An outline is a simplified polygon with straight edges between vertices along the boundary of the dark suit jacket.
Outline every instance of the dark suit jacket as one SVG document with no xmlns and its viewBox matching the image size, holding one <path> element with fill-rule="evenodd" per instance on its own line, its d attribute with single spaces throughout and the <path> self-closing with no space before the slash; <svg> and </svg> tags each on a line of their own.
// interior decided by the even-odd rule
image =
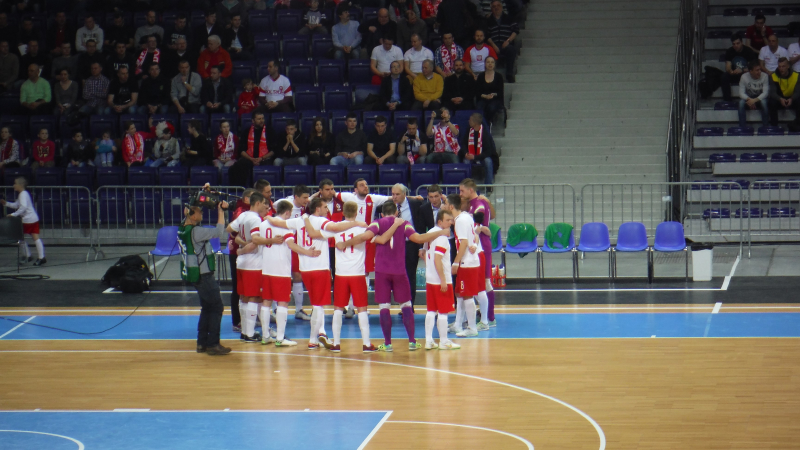
<svg viewBox="0 0 800 450">
<path fill-rule="evenodd" d="M 410 210 L 412 217 L 412 224 L 417 233 L 423 234 L 427 231 L 421 210 L 423 202 L 422 201 L 410 198 L 407 198 L 409 205 Z"/>
<path fill-rule="evenodd" d="M 465 72 L 460 76 L 455 76 L 445 77 L 442 98 L 445 102 L 449 102 L 452 98 L 461 97 L 470 104 L 474 104 L 475 96 L 475 81 L 473 77 L 466 72 Z"/>
<path fill-rule="evenodd" d="M 198 26 L 193 29 L 193 35 L 194 41 L 193 46 L 195 51 L 199 53 L 203 47 L 207 46 L 207 40 L 210 35 L 215 35 L 221 38 L 224 33 L 224 29 L 218 22 L 213 26 L 210 33 L 208 32 L 204 21 L 201 25 Z"/>
<path fill-rule="evenodd" d="M 434 216 L 433 211 L 432 205 L 429 201 L 425 201 L 420 208 L 420 212 L 424 227 L 425 232 L 426 232 L 436 226 L 436 220 Z"/>
<path fill-rule="evenodd" d="M 225 78 L 220 78 L 220 84 L 217 90 L 218 101 L 223 104 L 227 104 L 234 105 L 234 95 L 235 91 L 230 80 Z M 201 105 L 205 105 L 209 101 L 213 103 L 214 97 L 214 88 L 210 78 L 204 80 L 201 90 Z"/>
<path fill-rule="evenodd" d="M 406 110 L 410 108 L 414 101 L 413 90 L 411 85 L 407 77 L 401 74 L 399 80 L 399 84 L 401 103 L 399 109 Z M 385 106 L 391 98 L 392 94 L 392 84 L 391 77 L 387 77 L 382 80 L 380 92 L 381 102 L 382 100 L 381 106 Z"/>
<path fill-rule="evenodd" d="M 252 37 L 248 29 L 242 25 L 236 33 L 232 28 L 225 29 L 221 37 L 222 43 L 222 47 L 230 53 L 231 45 L 237 35 L 244 51 L 253 51 L 253 42 Z"/>
</svg>

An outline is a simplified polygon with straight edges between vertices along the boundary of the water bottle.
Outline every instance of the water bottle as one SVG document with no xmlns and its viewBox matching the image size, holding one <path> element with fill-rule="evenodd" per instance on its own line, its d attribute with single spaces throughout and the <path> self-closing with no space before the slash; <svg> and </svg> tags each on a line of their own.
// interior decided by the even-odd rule
<svg viewBox="0 0 800 450">
<path fill-rule="evenodd" d="M 419 288 L 425 288 L 426 286 L 426 269 L 423 267 L 421 267 L 417 269 L 416 276 L 416 287 Z"/>
</svg>

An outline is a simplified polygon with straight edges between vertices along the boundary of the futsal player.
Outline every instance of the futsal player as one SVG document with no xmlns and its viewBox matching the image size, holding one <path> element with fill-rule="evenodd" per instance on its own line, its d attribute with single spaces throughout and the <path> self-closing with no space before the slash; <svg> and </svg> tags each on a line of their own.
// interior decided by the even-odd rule
<svg viewBox="0 0 800 450">
<path fill-rule="evenodd" d="M 246 303 L 244 310 L 245 314 L 242 318 L 242 333 L 239 339 L 246 343 L 261 342 L 261 335 L 255 332 L 256 320 L 261 299 L 262 273 L 261 265 L 262 261 L 260 252 L 249 252 L 237 256 L 237 288 L 241 297 L 240 301 Z M 231 233 L 235 231 L 239 233 L 237 237 L 242 239 L 247 243 L 252 242 L 252 236 L 260 236 L 260 228 L 262 217 L 267 211 L 268 205 L 264 197 L 259 193 L 255 192 L 250 195 L 250 210 L 244 212 L 228 225 L 227 231 Z M 269 321 L 261 327 L 268 327 Z"/>
<path fill-rule="evenodd" d="M 312 238 L 306 228 L 305 217 L 284 220 L 272 217 L 266 218 L 274 226 L 294 230 L 300 246 L 306 249 L 312 248 L 320 251 L 320 256 L 314 257 L 299 254 L 299 268 L 303 282 L 308 290 L 312 306 L 310 339 L 308 349 L 318 349 L 321 343 L 327 348 L 332 345 L 324 334 L 320 333 L 324 320 L 324 306 L 331 304 L 331 279 L 328 253 L 329 249 L 327 239 L 323 238 Z M 313 215 L 307 217 L 314 229 L 340 233 L 357 226 L 366 226 L 366 224 L 350 221 L 335 223 L 327 220 L 327 205 L 320 198 L 315 198 L 308 203 L 308 211 L 312 211 Z"/>
<path fill-rule="evenodd" d="M 21 217 L 23 225 L 23 234 L 29 234 L 33 238 L 37 251 L 38 259 L 34 262 L 33 266 L 41 266 L 47 262 L 45 255 L 44 246 L 42 241 L 39 237 L 39 218 L 34 207 L 30 194 L 26 191 L 27 185 L 27 180 L 23 177 L 17 177 L 14 182 L 13 189 L 19 194 L 16 202 L 8 202 L 4 199 L 0 199 L 1 204 L 12 209 L 16 209 L 16 212 L 9 214 L 9 217 Z M 19 242 L 22 252 L 24 261 L 20 257 L 20 263 L 26 263 L 32 260 L 31 254 L 27 244 L 24 239 Z"/>
<path fill-rule="evenodd" d="M 441 235 L 427 245 L 426 255 L 426 292 L 427 312 L 425 322 L 426 350 L 438 349 L 443 350 L 459 349 L 460 345 L 449 340 L 447 336 L 448 326 L 447 314 L 453 311 L 453 291 L 450 258 L 451 250 L 449 240 L 446 236 Z M 453 224 L 452 212 L 441 209 L 437 212 L 436 224 L 430 231 L 439 231 L 450 228 Z M 440 339 L 439 345 L 433 340 L 433 330 L 435 322 L 438 327 Z"/>
<path fill-rule="evenodd" d="M 418 244 L 429 242 L 442 235 L 449 236 L 450 229 L 418 234 L 410 223 L 396 216 L 398 212 L 397 207 L 394 203 L 388 202 L 382 205 L 382 218 L 368 226 L 366 232 L 342 243 L 337 242 L 337 248 L 342 249 L 376 238 L 375 281 L 375 299 L 380 307 L 380 324 L 386 341 L 378 347 L 378 351 L 392 352 L 390 304 L 392 295 L 401 308 L 404 326 L 408 335 L 410 352 L 421 348 L 414 337 L 415 327 L 412 309 L 410 288 L 405 268 L 405 245 L 406 239 Z"/>
<path fill-rule="evenodd" d="M 295 304 L 295 319 L 308 321 L 312 318 L 303 311 L 304 294 L 303 283 L 299 267 L 299 262 L 298 255 L 292 252 L 292 294 Z M 310 189 L 304 185 L 298 185 L 293 188 L 293 195 L 283 199 L 292 203 L 292 210 L 289 218 L 300 218 L 306 211 L 306 207 L 309 203 Z"/>
<path fill-rule="evenodd" d="M 456 274 L 455 291 L 457 303 L 457 311 L 455 324 L 456 336 L 461 337 L 471 337 L 479 335 L 476 323 L 476 312 L 474 298 L 478 297 L 479 304 L 489 304 L 485 293 L 484 270 L 482 265 L 483 255 L 480 243 L 475 234 L 475 224 L 472 218 L 467 212 L 462 210 L 462 198 L 457 194 L 450 194 L 447 198 L 449 207 L 455 217 L 455 229 L 457 253 L 452 266 L 452 272 Z M 464 314 L 467 316 L 468 330 L 461 330 Z M 469 246 L 476 245 L 477 249 L 476 253 L 470 252 Z"/>
<path fill-rule="evenodd" d="M 334 311 L 332 324 L 333 334 L 333 346 L 329 349 L 334 352 L 340 352 L 342 320 L 345 307 L 352 301 L 358 312 L 358 321 L 362 339 L 362 353 L 371 353 L 378 350 L 370 341 L 369 334 L 369 321 L 367 312 L 368 296 L 367 286 L 364 282 L 366 247 L 366 243 L 362 242 L 354 246 L 341 249 L 335 247 L 336 273 L 334 280 Z M 341 233 L 322 232 L 322 235 L 343 243 L 347 240 L 364 233 L 367 228 L 358 226 Z M 345 221 L 356 221 L 358 206 L 355 202 L 346 202 L 343 207 Z M 306 224 L 307 230 L 315 238 L 320 232 L 313 227 L 309 220 Z"/>
<path fill-rule="evenodd" d="M 462 199 L 469 203 L 464 205 L 464 209 L 473 216 L 474 221 L 481 226 L 478 234 L 484 253 L 484 263 L 485 289 L 488 300 L 487 308 L 481 308 L 481 322 L 486 324 L 490 327 L 496 327 L 496 321 L 494 312 L 495 296 L 491 282 L 492 260 L 492 252 L 491 233 L 489 229 L 489 221 L 494 215 L 494 211 L 490 202 L 485 196 L 478 195 L 476 189 L 477 187 L 473 179 L 466 178 L 459 184 L 460 195 Z"/>
</svg>

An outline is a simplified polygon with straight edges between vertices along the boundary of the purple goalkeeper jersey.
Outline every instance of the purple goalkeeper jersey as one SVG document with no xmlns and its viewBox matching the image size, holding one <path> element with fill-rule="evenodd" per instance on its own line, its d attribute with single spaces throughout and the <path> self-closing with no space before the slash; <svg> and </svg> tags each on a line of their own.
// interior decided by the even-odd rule
<svg viewBox="0 0 800 450">
<path fill-rule="evenodd" d="M 406 221 L 405 224 L 400 226 L 394 233 L 391 240 L 385 244 L 379 244 L 376 246 L 375 267 L 376 272 L 388 274 L 405 274 L 405 243 L 406 239 L 416 233 L 412 225 Z M 378 237 L 390 229 L 396 217 L 384 217 L 370 224 L 367 230 L 372 232 Z"/>
<path fill-rule="evenodd" d="M 477 212 L 484 212 L 484 218 L 480 225 L 488 227 L 491 217 L 491 212 L 487 202 L 477 197 L 469 202 L 470 207 L 468 213 L 473 215 Z M 487 258 L 491 258 L 491 252 L 492 248 L 491 237 L 480 232 L 479 237 L 482 248 Z"/>
</svg>

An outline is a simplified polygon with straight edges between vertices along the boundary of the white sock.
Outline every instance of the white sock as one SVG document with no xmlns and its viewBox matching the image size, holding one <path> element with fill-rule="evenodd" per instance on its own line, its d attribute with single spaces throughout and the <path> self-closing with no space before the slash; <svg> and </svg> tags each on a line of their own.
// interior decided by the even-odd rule
<svg viewBox="0 0 800 450">
<path fill-rule="evenodd" d="M 319 334 L 322 334 L 327 336 L 327 334 L 325 330 L 324 309 L 324 307 L 319 307 L 321 310 L 322 314 L 322 318 L 320 321 L 318 331 Z M 313 307 L 311 308 L 315 308 L 317 307 Z"/>
<path fill-rule="evenodd" d="M 365 278 L 368 291 L 369 291 L 370 281 L 370 277 L 368 273 Z"/>
<path fill-rule="evenodd" d="M 463 327 L 462 326 L 464 319 L 464 313 L 465 315 L 464 306 L 464 299 L 457 297 L 456 312 L 455 323 L 455 327 L 456 331 L 461 331 Z"/>
<path fill-rule="evenodd" d="M 45 257 L 44 247 L 43 243 L 41 239 L 39 239 L 35 241 L 35 243 L 39 259 L 44 259 Z"/>
<path fill-rule="evenodd" d="M 358 312 L 358 319 L 359 327 L 361 331 L 363 345 L 370 346 L 370 328 L 369 323 L 368 314 L 365 310 L 364 312 Z"/>
<path fill-rule="evenodd" d="M 282 341 L 285 337 L 285 330 L 287 321 L 288 311 L 287 307 L 278 306 L 276 313 L 277 331 L 277 335 L 276 340 Z"/>
<path fill-rule="evenodd" d="M 24 257 L 29 258 L 31 255 L 30 250 L 26 241 L 21 241 L 20 244 L 19 244 L 22 250 L 22 253 L 26 256 Z"/>
<path fill-rule="evenodd" d="M 238 306 L 239 311 L 240 315 L 240 326 L 242 329 L 243 334 L 244 332 L 245 318 L 247 313 L 246 311 L 247 303 L 244 302 L 240 300 Z"/>
<path fill-rule="evenodd" d="M 343 311 L 339 310 L 335 310 L 333 314 L 332 328 L 333 330 L 333 345 L 340 345 L 340 341 L 342 325 Z"/>
<path fill-rule="evenodd" d="M 349 301 L 348 307 L 349 308 L 347 309 L 354 310 L 353 298 L 351 294 Z"/>
<path fill-rule="evenodd" d="M 437 323 L 438 325 L 438 329 L 440 336 L 439 346 L 440 345 L 450 342 L 449 341 L 447 333 L 448 329 L 448 320 L 446 314 L 439 314 Z"/>
<path fill-rule="evenodd" d="M 246 319 L 246 324 L 247 328 L 245 334 L 249 337 L 253 337 L 255 332 L 256 319 L 258 308 L 258 304 L 253 302 L 247 302 Z"/>
<path fill-rule="evenodd" d="M 466 315 L 468 324 L 468 328 L 472 331 L 477 331 L 476 324 L 476 310 L 474 300 L 473 298 L 469 298 L 464 300 L 464 311 Z"/>
<path fill-rule="evenodd" d="M 319 331 L 325 319 L 324 316 L 324 307 L 320 306 L 312 306 L 311 330 L 310 335 L 313 343 L 318 343 L 318 337 Z"/>
<path fill-rule="evenodd" d="M 262 325 L 262 338 L 269 338 L 269 328 L 270 312 L 270 308 L 259 308 L 258 314 L 260 318 Z"/>
<path fill-rule="evenodd" d="M 488 297 L 486 292 L 480 292 L 477 296 L 479 307 L 481 314 L 481 323 L 488 325 L 488 314 L 489 302 Z"/>
<path fill-rule="evenodd" d="M 428 311 L 425 318 L 425 333 L 426 343 L 434 342 L 433 337 L 433 331 L 434 325 L 436 321 L 436 312 Z"/>
<path fill-rule="evenodd" d="M 260 320 L 262 325 L 262 331 L 265 329 L 264 324 L 263 318 L 261 313 L 262 309 L 262 303 L 256 303 L 257 305 L 257 316 Z M 266 323 L 266 328 L 268 328 L 269 322 L 268 320 Z"/>
<path fill-rule="evenodd" d="M 296 282 L 292 284 L 292 295 L 294 299 L 295 307 L 295 313 L 301 311 L 303 307 L 303 286 L 302 282 Z"/>
</svg>

